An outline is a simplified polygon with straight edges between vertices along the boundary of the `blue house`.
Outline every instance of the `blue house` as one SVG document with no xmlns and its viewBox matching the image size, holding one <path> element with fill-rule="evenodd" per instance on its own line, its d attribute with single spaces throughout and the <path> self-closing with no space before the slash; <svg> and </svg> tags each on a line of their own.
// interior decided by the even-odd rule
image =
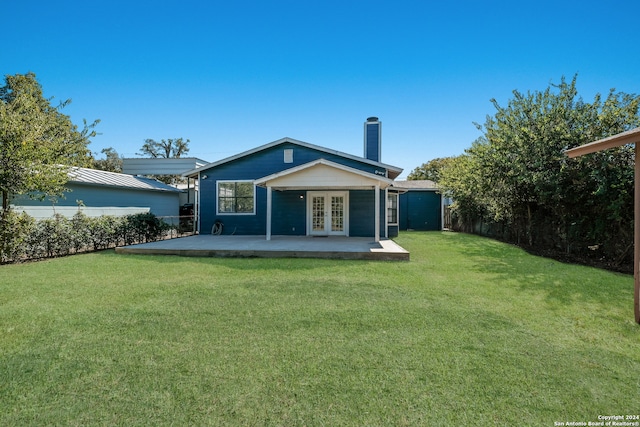
<svg viewBox="0 0 640 427">
<path fill-rule="evenodd" d="M 360 157 L 289 138 L 284 138 L 186 172 L 183 176 L 197 179 L 199 188 L 196 204 L 199 232 L 206 235 L 220 230 L 216 223 L 222 224 L 221 234 L 264 235 L 269 239 L 272 235 L 373 237 L 377 242 L 382 237 L 392 237 L 398 234 L 398 191 L 392 187 L 393 180 L 401 174 L 403 169 L 380 162 L 381 146 L 381 122 L 375 117 L 369 117 L 364 125 L 364 156 Z"/>
</svg>

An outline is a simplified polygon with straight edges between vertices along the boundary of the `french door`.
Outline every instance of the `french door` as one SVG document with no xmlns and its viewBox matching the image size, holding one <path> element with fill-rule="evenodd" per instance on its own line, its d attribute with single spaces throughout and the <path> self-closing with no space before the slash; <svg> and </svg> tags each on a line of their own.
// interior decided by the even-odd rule
<svg viewBox="0 0 640 427">
<path fill-rule="evenodd" d="M 348 192 L 314 192 L 308 192 L 307 218 L 309 235 L 348 235 Z"/>
</svg>

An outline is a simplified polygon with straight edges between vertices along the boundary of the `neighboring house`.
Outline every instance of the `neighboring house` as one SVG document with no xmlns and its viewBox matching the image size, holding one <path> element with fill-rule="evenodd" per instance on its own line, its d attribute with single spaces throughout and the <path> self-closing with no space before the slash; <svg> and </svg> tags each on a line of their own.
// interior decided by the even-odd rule
<svg viewBox="0 0 640 427">
<path fill-rule="evenodd" d="M 148 158 L 137 157 L 133 158 L 123 158 L 123 173 L 133 175 L 153 177 L 154 176 L 160 176 L 173 175 L 180 176 L 186 171 L 201 167 L 209 163 L 208 161 L 192 157 L 170 158 Z M 198 188 L 191 181 L 191 179 L 187 179 L 185 183 L 178 183 L 174 186 L 184 191 L 180 192 L 180 206 L 188 205 L 193 206 L 195 199 L 195 194 Z"/>
<path fill-rule="evenodd" d="M 372 237 L 376 240 L 397 234 L 397 203 L 398 191 L 390 185 L 403 169 L 380 162 L 381 146 L 381 121 L 372 116 L 364 123 L 364 158 L 289 138 L 284 138 L 219 161 L 186 172 L 182 176 L 198 179 L 199 187 L 196 207 L 200 234 L 210 234 L 216 221 L 223 222 L 223 234 L 266 235 L 267 240 L 273 235 L 327 236 L 331 235 Z"/>
<path fill-rule="evenodd" d="M 59 198 L 55 204 L 48 200 L 33 200 L 24 195 L 14 197 L 11 201 L 11 208 L 19 212 L 23 211 L 36 218 L 50 218 L 56 213 L 71 217 L 80 209 L 88 216 L 113 215 L 119 216 L 130 214 L 150 212 L 160 217 L 177 217 L 179 213 L 179 201 L 181 190 L 170 186 L 156 180 L 131 175 L 84 168 L 72 167 L 69 173 L 69 181 L 66 186 L 72 192 L 66 192 L 64 198 Z"/>
<path fill-rule="evenodd" d="M 418 231 L 441 230 L 443 227 L 443 200 L 441 195 L 438 191 L 437 185 L 433 181 L 427 180 L 411 180 L 407 181 L 398 181 L 393 184 L 394 188 L 400 190 L 398 215 L 399 217 L 399 230 L 414 230 Z"/>
</svg>

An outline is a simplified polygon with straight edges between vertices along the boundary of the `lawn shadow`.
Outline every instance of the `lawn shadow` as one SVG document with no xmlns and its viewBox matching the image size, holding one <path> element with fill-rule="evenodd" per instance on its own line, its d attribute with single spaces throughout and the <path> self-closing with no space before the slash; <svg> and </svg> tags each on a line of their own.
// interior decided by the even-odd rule
<svg viewBox="0 0 640 427">
<path fill-rule="evenodd" d="M 345 260 L 310 258 L 276 258 L 248 257 L 205 257 L 170 255 L 146 254 L 117 254 L 114 249 L 99 252 L 98 255 L 106 257 L 124 257 L 134 259 L 151 264 L 161 264 L 165 265 L 170 264 L 183 268 L 196 268 L 199 266 L 221 266 L 228 268 L 240 270 L 271 271 L 310 270 L 330 267 L 336 265 L 350 265 L 354 263 L 365 264 L 371 262 L 366 260 Z"/>
<path fill-rule="evenodd" d="M 497 283 L 502 283 L 506 286 L 517 286 L 522 292 L 543 292 L 548 300 L 564 304 L 577 301 L 592 302 L 617 301 L 631 295 L 633 291 L 633 277 L 628 275 L 576 264 L 571 264 L 531 254 L 519 247 L 487 238 L 474 236 L 475 238 L 467 239 L 451 249 L 464 256 L 472 269 L 479 273 L 491 275 Z"/>
</svg>

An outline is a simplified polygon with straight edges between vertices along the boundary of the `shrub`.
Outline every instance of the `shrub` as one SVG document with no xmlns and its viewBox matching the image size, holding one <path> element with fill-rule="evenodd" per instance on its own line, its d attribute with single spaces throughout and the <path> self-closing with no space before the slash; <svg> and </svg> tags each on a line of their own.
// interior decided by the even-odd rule
<svg viewBox="0 0 640 427">
<path fill-rule="evenodd" d="M 0 261 L 3 263 L 10 262 L 14 262 L 24 258 L 27 253 L 27 244 L 28 238 L 35 228 L 35 219 L 24 213 L 17 213 L 11 210 L 4 213 L 0 218 Z"/>
<path fill-rule="evenodd" d="M 123 225 L 125 238 L 125 244 L 131 244 L 137 242 L 141 243 L 159 240 L 168 229 L 169 226 L 152 213 L 141 213 L 127 216 Z"/>
<path fill-rule="evenodd" d="M 122 243 L 127 245 L 158 240 L 163 238 L 173 227 L 151 213 L 137 214 L 124 217 L 106 216 L 90 218 L 80 211 L 70 219 L 58 214 L 51 218 L 37 221 L 25 213 L 18 214 L 8 210 L 0 219 L 0 263 L 17 262 L 22 259 L 33 259 L 62 256 L 83 251 L 107 249 Z"/>
<path fill-rule="evenodd" d="M 114 216 L 105 215 L 97 218 L 92 218 L 90 223 L 91 239 L 95 250 L 105 249 L 117 245 L 120 239 L 120 234 L 122 219 Z"/>
<path fill-rule="evenodd" d="M 71 220 L 59 214 L 55 214 L 53 218 L 45 219 L 37 222 L 34 235 L 32 240 L 37 248 L 35 252 L 36 257 L 53 257 L 67 255 L 70 253 L 74 245 Z"/>
<path fill-rule="evenodd" d="M 92 219 L 85 215 L 83 212 L 79 211 L 71 219 L 73 247 L 75 252 L 79 252 L 87 249 L 92 242 L 92 227 L 91 229 Z"/>
</svg>

